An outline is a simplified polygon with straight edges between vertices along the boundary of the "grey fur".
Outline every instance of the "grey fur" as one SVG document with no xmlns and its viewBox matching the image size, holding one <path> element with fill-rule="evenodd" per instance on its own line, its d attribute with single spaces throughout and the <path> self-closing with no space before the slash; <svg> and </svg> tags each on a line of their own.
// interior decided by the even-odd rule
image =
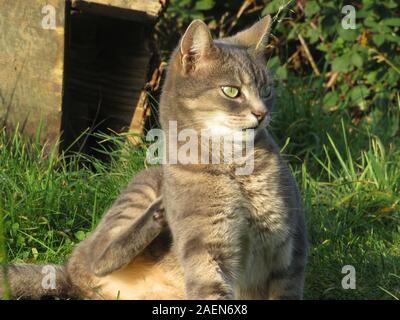
<svg viewBox="0 0 400 320">
<path fill-rule="evenodd" d="M 239 131 L 254 126 L 254 114 L 264 114 L 256 128 L 253 174 L 245 176 L 235 175 L 235 164 L 167 164 L 138 175 L 105 216 L 91 236 L 78 245 L 65 267 L 59 270 L 67 278 L 63 290 L 85 298 L 164 299 L 301 299 L 303 294 L 304 272 L 307 254 L 306 231 L 299 193 L 296 184 L 275 143 L 265 128 L 273 102 L 273 95 L 260 99 L 260 86 L 272 84 L 271 75 L 265 70 L 263 56 L 271 20 L 266 16 L 252 27 L 232 37 L 213 41 L 206 25 L 200 21 L 194 21 L 189 27 L 171 58 L 160 102 L 160 123 L 167 134 L 170 120 L 177 121 L 178 129 L 191 128 L 199 131 L 208 126 Z M 10 276 L 13 296 L 27 293 L 28 277 L 16 277 L 11 271 Z M 222 94 L 220 86 L 237 86 L 244 92 L 240 99 L 229 99 Z M 168 226 L 156 219 L 160 209 L 164 210 Z M 25 295 L 37 298 L 44 294 L 36 284 L 31 287 L 39 293 Z"/>
<path fill-rule="evenodd" d="M 261 122 L 256 130 L 254 155 L 255 159 L 254 172 L 247 176 L 235 175 L 235 166 L 223 164 L 180 164 L 163 166 L 163 196 L 166 215 L 173 237 L 173 251 L 183 269 L 186 297 L 190 299 L 259 299 L 302 298 L 307 246 L 304 218 L 297 186 L 287 166 L 279 154 L 279 150 L 264 127 L 273 103 L 273 95 L 262 101 L 259 92 L 262 85 L 272 84 L 272 79 L 264 67 L 263 54 L 271 18 L 265 17 L 249 29 L 229 38 L 213 41 L 206 25 L 200 21 L 192 22 L 171 59 L 160 103 L 160 123 L 167 133 L 169 121 L 177 121 L 178 132 L 187 127 L 199 131 L 209 125 L 237 132 L 250 126 L 249 117 L 257 112 L 267 113 L 267 118 Z M 237 99 L 230 99 L 221 94 L 220 85 L 240 87 L 244 95 Z M 223 113 L 223 118 L 219 123 L 215 120 L 218 113 Z"/>
<path fill-rule="evenodd" d="M 140 172 L 132 181 L 104 216 L 92 234 L 87 238 L 77 245 L 65 266 L 56 266 L 56 289 L 43 289 L 42 282 L 44 275 L 41 271 L 44 265 L 21 264 L 8 266 L 7 268 L 12 298 L 37 299 L 48 296 L 59 297 L 70 297 L 75 298 L 79 297 L 102 298 L 94 283 L 94 278 L 104 276 L 122 268 L 131 261 L 149 245 L 166 227 L 162 212 L 162 201 L 160 194 L 162 171 L 158 168 L 152 168 Z M 0 299 L 3 295 L 3 286 L 0 286 Z M 4 282 L 0 273 L 0 283 Z"/>
<path fill-rule="evenodd" d="M 10 280 L 9 283 L 12 299 L 40 299 L 48 297 L 57 297 L 62 298 L 77 297 L 77 294 L 72 286 L 68 275 L 63 266 L 50 265 L 56 271 L 55 286 L 54 290 L 51 288 L 47 289 L 42 284 L 45 274 L 43 272 L 45 265 L 20 264 L 18 265 L 12 265 L 7 267 L 6 269 Z M 0 278 L 0 300 L 3 296 L 3 280 L 1 275 Z"/>
</svg>

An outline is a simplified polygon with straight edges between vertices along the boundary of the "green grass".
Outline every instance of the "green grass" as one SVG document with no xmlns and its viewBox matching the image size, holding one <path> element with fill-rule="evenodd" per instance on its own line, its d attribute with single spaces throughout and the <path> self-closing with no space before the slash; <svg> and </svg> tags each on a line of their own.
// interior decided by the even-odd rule
<svg viewBox="0 0 400 320">
<path fill-rule="evenodd" d="M 0 134 L 0 213 L 3 218 L 3 224 L 9 261 L 15 262 L 22 261 L 47 261 L 62 262 L 75 243 L 84 238 L 85 234 L 94 228 L 102 214 L 118 195 L 121 189 L 137 171 L 144 167 L 145 150 L 140 148 L 126 152 L 127 145 L 118 140 L 119 146 L 118 150 L 111 153 L 111 161 L 108 166 L 97 160 L 80 155 L 67 157 L 57 155 L 57 150 L 55 146 L 50 150 L 46 150 L 36 142 L 28 143 L 17 133 L 11 135 L 2 130 Z"/>
<path fill-rule="evenodd" d="M 373 119 L 367 117 L 364 122 L 354 127 L 344 111 L 330 112 L 321 110 L 318 105 L 318 97 L 286 89 L 278 99 L 272 130 L 283 150 L 301 189 L 306 215 L 311 247 L 307 272 L 305 298 L 310 299 L 400 299 L 400 154 L 398 125 L 400 106 L 392 106 L 385 112 L 370 115 Z M 111 164 L 105 165 L 98 161 L 80 156 L 68 157 L 58 156 L 55 148 L 46 151 L 38 142 L 27 142 L 18 133 L 8 134 L 3 129 L 0 133 L 0 211 L 5 239 L 4 246 L 0 243 L 0 258 L 12 262 L 52 262 L 59 263 L 65 260 L 75 244 L 94 228 L 98 220 L 133 175 L 144 166 L 145 149 L 134 149 L 123 143 L 123 139 L 117 141 L 119 147 L 111 156 Z M 344 265 L 353 265 L 356 271 L 356 290 L 344 290 L 340 284 L 344 276 L 341 272 Z"/>
</svg>

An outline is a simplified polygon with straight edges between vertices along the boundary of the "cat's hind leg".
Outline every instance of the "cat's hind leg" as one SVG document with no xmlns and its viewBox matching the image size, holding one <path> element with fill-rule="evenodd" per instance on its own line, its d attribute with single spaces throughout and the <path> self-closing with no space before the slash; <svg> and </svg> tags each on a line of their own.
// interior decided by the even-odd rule
<svg viewBox="0 0 400 320">
<path fill-rule="evenodd" d="M 99 224 L 90 236 L 87 242 L 85 250 L 90 258 L 90 270 L 97 276 L 103 276 L 108 274 L 123 267 L 129 263 L 139 254 L 159 235 L 166 225 L 163 212 L 163 204 L 161 194 L 162 173 L 159 167 L 144 170 L 137 174 L 132 181 L 107 212 L 101 220 Z"/>
<path fill-rule="evenodd" d="M 146 247 L 158 236 L 166 225 L 166 223 L 162 206 L 162 198 L 160 197 L 154 201 L 140 217 L 131 222 L 131 225 L 125 231 L 118 235 L 104 247 L 97 248 L 96 253 L 92 255 L 91 269 L 96 276 L 103 276 L 121 268 L 129 263 L 138 255 L 143 252 Z M 98 244 L 94 243 L 91 245 L 94 246 Z"/>
</svg>

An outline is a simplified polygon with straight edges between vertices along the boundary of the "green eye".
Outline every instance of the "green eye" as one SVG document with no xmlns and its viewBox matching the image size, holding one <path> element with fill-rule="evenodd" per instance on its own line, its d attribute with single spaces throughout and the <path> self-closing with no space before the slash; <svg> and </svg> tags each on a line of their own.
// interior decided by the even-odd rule
<svg viewBox="0 0 400 320">
<path fill-rule="evenodd" d="M 230 98 L 237 98 L 239 96 L 240 92 L 238 88 L 230 86 L 223 86 L 221 87 L 223 94 Z"/>
<path fill-rule="evenodd" d="M 266 85 L 262 86 L 260 91 L 260 95 L 262 99 L 266 99 L 270 97 L 272 92 L 272 87 L 269 85 Z"/>
</svg>

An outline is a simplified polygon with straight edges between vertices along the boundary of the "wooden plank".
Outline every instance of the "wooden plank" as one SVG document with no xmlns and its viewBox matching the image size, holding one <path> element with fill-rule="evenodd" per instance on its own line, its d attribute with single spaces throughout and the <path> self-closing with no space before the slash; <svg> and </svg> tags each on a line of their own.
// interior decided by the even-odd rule
<svg viewBox="0 0 400 320">
<path fill-rule="evenodd" d="M 156 0 L 72 0 L 72 8 L 79 9 L 91 13 L 105 15 L 143 22 L 154 22 L 159 15 L 162 9 L 162 1 Z"/>
<path fill-rule="evenodd" d="M 63 72 L 65 4 L 65 0 L 16 0 L 12 1 L 6 0 L 0 0 L 0 49 L 0 127 L 4 124 L 10 129 L 19 125 L 20 129 L 30 136 L 35 136 L 39 124 L 42 120 L 42 141 L 49 139 L 54 141 L 59 135 L 61 113 Z M 49 29 L 43 28 L 43 19 L 49 12 L 42 13 L 42 9 L 47 5 L 51 5 L 55 10 L 55 29 Z"/>
</svg>

